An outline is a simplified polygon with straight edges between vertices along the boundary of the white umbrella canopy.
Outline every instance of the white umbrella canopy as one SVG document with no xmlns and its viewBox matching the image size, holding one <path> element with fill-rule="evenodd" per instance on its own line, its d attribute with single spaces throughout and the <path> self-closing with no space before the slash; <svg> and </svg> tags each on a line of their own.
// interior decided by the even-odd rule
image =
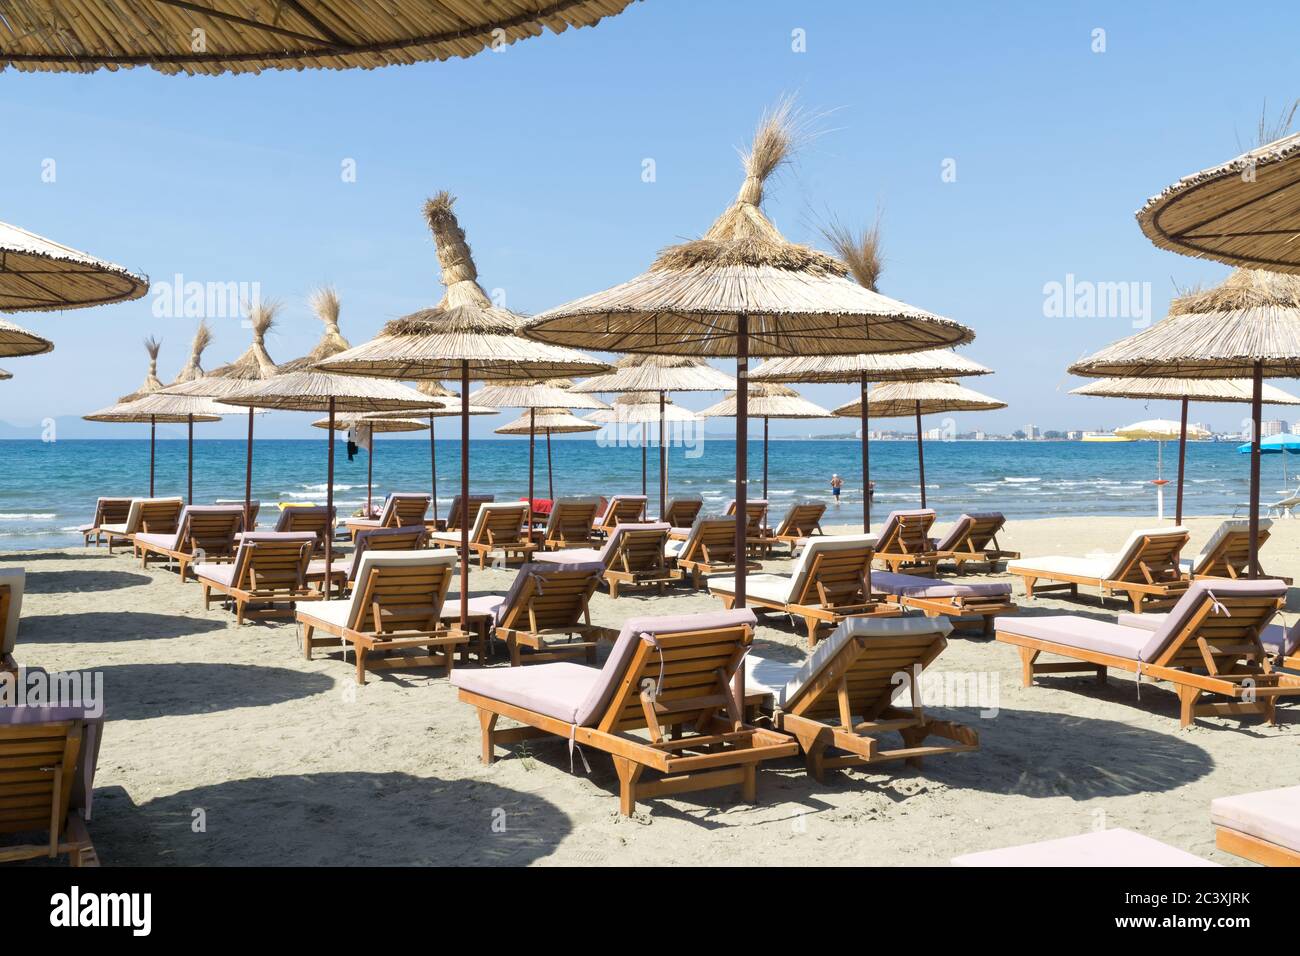
<svg viewBox="0 0 1300 956">
<path fill-rule="evenodd" d="M 13 323 L 0 318 L 0 356 L 15 357 L 43 354 L 53 350 L 53 343 L 49 340 Z"/>
<path fill-rule="evenodd" d="M 0 311 L 46 311 L 84 308 L 136 299 L 148 292 L 148 278 L 133 273 L 121 266 L 104 261 L 11 224 L 0 222 Z M 6 9 L 6 21 L 14 11 Z M 4 55 L 0 50 L 0 63 Z"/>
<path fill-rule="evenodd" d="M 453 210 L 455 199 L 444 191 L 426 202 L 424 209 L 442 271 L 445 294 L 435 306 L 388 323 L 377 338 L 329 358 L 319 366 L 323 371 L 413 380 L 459 379 L 461 396 L 468 396 L 470 381 L 537 380 L 607 372 L 609 365 L 577 351 L 531 341 L 520 336 L 521 317 L 493 303 L 479 284 L 477 271 L 468 243 Z M 468 629 L 469 554 L 467 522 L 461 525 L 460 627 Z M 461 494 L 469 500 L 469 404 L 461 405 Z"/>
<path fill-rule="evenodd" d="M 1131 440 L 1148 440 L 1157 442 L 1157 479 L 1153 482 L 1157 490 L 1157 518 L 1163 521 L 1163 489 L 1166 482 L 1163 478 L 1163 445 L 1166 441 L 1181 440 L 1185 434 L 1187 439 L 1200 440 L 1211 437 L 1209 432 L 1194 425 L 1188 425 L 1184 422 L 1160 419 L 1142 421 L 1115 429 L 1114 435 Z M 1181 483 L 1181 454 L 1180 456 L 1180 487 Z M 1181 486 L 1179 508 L 1181 512 Z"/>
</svg>

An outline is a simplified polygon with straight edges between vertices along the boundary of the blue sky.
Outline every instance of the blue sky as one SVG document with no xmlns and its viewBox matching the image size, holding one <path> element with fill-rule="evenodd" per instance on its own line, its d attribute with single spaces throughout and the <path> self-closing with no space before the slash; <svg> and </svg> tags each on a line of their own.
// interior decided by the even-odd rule
<svg viewBox="0 0 1300 956">
<path fill-rule="evenodd" d="M 79 76 L 0 73 L 0 218 L 167 281 L 253 282 L 286 305 L 270 351 L 279 362 L 305 353 L 319 336 L 305 299 L 316 285 L 333 282 L 343 298 L 343 332 L 359 344 L 389 319 L 431 304 L 440 296 L 437 265 L 419 210 L 425 196 L 452 190 L 485 287 L 504 289 L 511 309 L 530 313 L 632 277 L 666 244 L 702 233 L 740 186 L 737 156 L 766 105 L 793 91 L 823 131 L 769 187 L 766 210 L 790 239 L 818 243 L 817 224 L 832 216 L 855 225 L 883 212 L 886 265 L 881 291 L 973 326 L 978 337 L 967 353 L 998 373 L 969 383 L 1010 403 L 1006 411 L 959 416 L 959 428 L 1107 427 L 1175 412 L 1172 405 L 1068 397 L 1070 360 L 1133 331 L 1131 318 L 1049 318 L 1043 314 L 1046 282 L 1150 282 L 1153 318 L 1161 317 L 1175 287 L 1219 281 L 1228 269 L 1157 250 L 1139 232 L 1132 213 L 1164 184 L 1254 145 L 1256 122 L 1296 96 L 1298 7 L 1278 2 L 1228 16 L 1211 3 L 933 4 L 923 7 L 855 2 L 646 0 L 595 28 L 546 37 L 468 60 L 371 71 L 284 73 L 215 78 L 165 77 L 146 70 Z M 94 310 L 11 317 L 56 340 L 52 355 L 6 361 L 4 420 L 19 426 L 99 408 L 140 384 L 146 334 L 163 338 L 162 377 L 169 380 L 184 361 L 195 320 L 155 317 L 148 299 Z M 233 319 L 220 319 L 204 365 L 213 368 L 244 350 L 249 332 Z M 307 416 L 279 412 L 258 426 L 266 436 L 308 437 Z M 1191 417 L 1235 429 L 1246 410 L 1201 405 Z M 805 395 L 827 406 L 850 399 L 849 386 L 808 386 Z M 101 425 L 76 434 L 126 438 L 134 427 Z M 242 426 L 231 420 L 203 430 L 211 437 L 238 437 Z M 808 432 L 804 423 L 773 423 L 773 434 Z M 503 418 L 475 420 L 475 435 L 487 435 Z M 792 51 L 793 30 L 805 31 L 806 52 Z M 655 161 L 656 181 L 641 181 L 646 158 Z M 943 181 L 944 161 L 955 160 L 956 182 Z M 47 159 L 55 160 L 56 181 L 41 181 Z M 342 181 L 346 160 L 356 163 L 356 182 Z M 1105 53 L 1092 52 L 1098 28 L 1105 30 Z M 697 409 L 719 396 L 682 397 Z"/>
</svg>

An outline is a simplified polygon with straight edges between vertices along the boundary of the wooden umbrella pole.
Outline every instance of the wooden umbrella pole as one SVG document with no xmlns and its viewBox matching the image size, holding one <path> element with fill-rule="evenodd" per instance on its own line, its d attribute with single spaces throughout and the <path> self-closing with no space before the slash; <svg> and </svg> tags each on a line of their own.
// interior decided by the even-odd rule
<svg viewBox="0 0 1300 956">
<path fill-rule="evenodd" d="M 535 448 L 535 408 L 529 408 L 529 454 L 528 501 L 529 523 L 530 529 L 534 496 Z"/>
<path fill-rule="evenodd" d="M 1260 473 L 1261 451 L 1260 440 L 1262 409 L 1262 361 L 1255 361 L 1253 373 L 1252 404 L 1252 427 L 1250 477 L 1249 555 L 1249 577 L 1253 579 L 1259 577 L 1258 543 L 1259 529 Z"/>
<path fill-rule="evenodd" d="M 461 531 L 460 602 L 459 624 L 462 632 L 468 633 L 469 563 L 469 522 L 463 519 L 463 515 L 468 513 L 469 493 L 469 404 L 467 398 L 469 394 L 469 364 L 467 360 L 461 360 L 461 474 L 460 478 L 462 509 Z"/>
<path fill-rule="evenodd" d="M 555 500 L 553 482 L 553 472 L 551 442 L 551 433 L 549 428 L 546 433 L 546 442 L 548 473 L 548 495 L 553 504 Z"/>
<path fill-rule="evenodd" d="M 662 389 L 659 393 L 659 467 L 660 505 L 659 514 L 661 518 L 666 512 L 666 479 L 667 474 L 665 440 L 665 416 L 666 394 Z"/>
<path fill-rule="evenodd" d="M 193 424 L 194 426 L 193 414 L 187 414 L 187 431 L 188 435 L 187 444 L 187 504 L 193 505 Z"/>
<path fill-rule="evenodd" d="M 368 519 L 372 516 L 372 495 L 373 473 L 373 459 L 375 448 L 375 438 L 373 430 L 370 435 L 370 447 L 367 453 L 367 504 L 366 515 Z M 331 445 L 334 443 L 331 437 Z"/>
<path fill-rule="evenodd" d="M 869 386 L 865 370 L 860 376 L 861 428 L 861 444 L 863 493 L 864 497 L 863 508 L 863 533 L 869 533 L 871 521 L 870 517 L 871 505 L 869 451 L 869 439 L 868 435 L 869 421 L 868 399 L 869 395 Z"/>
<path fill-rule="evenodd" d="M 438 521 L 437 488 L 436 451 L 435 415 L 431 412 L 429 416 L 430 440 L 431 486 L 432 511 L 435 529 Z"/>
<path fill-rule="evenodd" d="M 331 394 L 328 405 L 328 420 L 327 477 L 327 515 L 332 516 L 334 512 L 333 501 L 335 450 L 335 397 Z M 326 599 L 330 596 L 332 585 L 332 553 L 334 530 L 331 522 L 326 523 L 325 551 L 324 557 L 325 565 L 325 577 L 324 582 Z"/>
<path fill-rule="evenodd" d="M 733 607 L 744 608 L 746 603 L 747 539 L 747 445 L 748 413 L 748 315 L 741 312 L 737 317 L 737 343 L 736 370 L 737 374 L 735 472 L 736 476 L 736 545 L 734 590 L 735 596 Z M 744 665 L 737 666 L 733 678 L 733 693 L 738 711 L 743 714 L 745 695 Z"/>
<path fill-rule="evenodd" d="M 764 433 L 763 456 L 763 498 L 768 499 L 768 473 L 769 451 L 769 418 L 765 415 L 763 419 Z"/>
<path fill-rule="evenodd" d="M 1176 497 L 1176 525 L 1182 525 L 1185 462 L 1187 434 L 1188 400 L 1185 396 L 1181 403 L 1181 423 L 1179 445 L 1178 474 Z"/>
<path fill-rule="evenodd" d="M 156 436 L 156 416 L 150 415 L 150 422 L 151 427 L 150 436 L 150 457 L 149 480 L 149 497 L 154 497 L 155 491 L 155 458 Z"/>
<path fill-rule="evenodd" d="M 926 508 L 926 495 L 921 415 L 921 403 L 916 401 L 916 420 L 918 459 L 920 486 L 920 502 L 922 510 Z"/>
<path fill-rule="evenodd" d="M 254 408 L 250 406 L 248 413 L 248 421 L 246 449 L 245 497 L 244 506 L 244 530 L 250 533 L 253 529 L 251 510 L 251 484 L 254 420 Z"/>
</svg>

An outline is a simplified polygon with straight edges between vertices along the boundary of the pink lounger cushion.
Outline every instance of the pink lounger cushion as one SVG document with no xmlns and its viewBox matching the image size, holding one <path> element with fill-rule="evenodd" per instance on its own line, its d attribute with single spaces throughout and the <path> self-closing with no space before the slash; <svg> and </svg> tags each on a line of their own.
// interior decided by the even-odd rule
<svg viewBox="0 0 1300 956">
<path fill-rule="evenodd" d="M 1271 624 L 1265 627 L 1261 633 L 1261 642 L 1267 652 L 1288 657 L 1294 655 L 1300 647 L 1300 622 L 1290 628 L 1280 624 Z M 1169 615 L 1165 613 L 1154 612 L 1141 614 L 1123 613 L 1118 616 L 1117 623 L 1125 626 L 1145 629 L 1153 631 L 1162 625 Z"/>
<path fill-rule="evenodd" d="M 626 621 L 603 667 L 598 669 L 568 662 L 557 662 L 505 669 L 458 669 L 451 674 L 452 685 L 474 694 L 529 710 L 578 726 L 592 726 L 599 720 L 629 664 L 638 642 L 677 632 L 757 624 L 753 611 L 741 609 L 699 614 L 633 618 Z"/>
<path fill-rule="evenodd" d="M 952 859 L 952 865 L 962 867 L 1213 867 L 1217 864 L 1129 830 L 1116 828 L 1017 846 L 963 855 Z"/>
<path fill-rule="evenodd" d="M 871 578 L 873 592 L 910 597 L 940 599 L 956 597 L 1010 597 L 1012 589 L 1010 582 L 962 583 L 921 576 L 879 571 L 872 571 Z"/>
<path fill-rule="evenodd" d="M 1215 825 L 1243 833 L 1300 853 L 1300 786 L 1296 786 L 1218 798 L 1211 802 L 1211 819 Z"/>
<path fill-rule="evenodd" d="M 533 560 L 541 562 L 568 564 L 597 562 L 606 570 L 625 532 L 641 530 L 669 532 L 671 526 L 666 523 L 624 523 L 615 527 L 610 533 L 603 547 L 599 549 L 589 548 L 564 549 L 559 551 L 535 553 Z"/>
</svg>

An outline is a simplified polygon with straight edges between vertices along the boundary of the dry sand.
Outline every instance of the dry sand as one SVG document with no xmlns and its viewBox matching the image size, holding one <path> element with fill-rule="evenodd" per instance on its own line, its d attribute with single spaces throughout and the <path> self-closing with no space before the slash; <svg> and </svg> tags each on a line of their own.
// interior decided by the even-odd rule
<svg viewBox="0 0 1300 956">
<path fill-rule="evenodd" d="M 362 688 L 338 655 L 303 661 L 292 624 L 235 625 L 225 610 L 201 611 L 200 588 L 161 568 L 142 571 L 130 557 L 94 549 L 0 554 L 0 567 L 25 566 L 28 583 L 16 656 L 21 664 L 104 672 L 108 713 L 91 831 L 103 862 L 111 864 L 255 865 L 308 864 L 941 864 L 958 854 L 1074 834 L 1102 825 L 1125 827 L 1225 864 L 1241 862 L 1215 850 L 1207 807 L 1214 796 L 1295 784 L 1300 759 L 1300 705 L 1281 706 L 1279 727 L 1217 718 L 1180 731 L 1173 693 L 1117 675 L 1103 688 L 1090 678 L 1054 677 L 1022 689 L 1015 649 L 982 639 L 955 636 L 936 666 L 944 671 L 992 673 L 999 695 L 997 715 L 983 717 L 975 706 L 934 710 L 978 728 L 979 752 L 929 760 L 917 771 L 898 764 L 832 775 L 820 786 L 793 759 L 764 766 L 756 806 L 740 804 L 735 790 L 710 791 L 641 804 L 634 819 L 620 818 L 610 759 L 588 750 L 593 773 L 571 773 L 563 741 L 540 741 L 488 768 L 478 763 L 478 721 L 437 671 L 375 676 Z M 1117 517 L 1013 521 L 1002 542 L 1028 555 L 1113 550 L 1141 522 Z M 616 626 L 627 616 L 717 608 L 707 594 L 680 592 L 662 598 L 597 596 L 592 609 L 598 623 Z M 1300 578 L 1300 521 L 1279 521 L 1264 552 L 1266 570 Z M 798 660 L 804 653 L 801 634 L 781 618 L 767 617 L 759 627 L 756 652 Z M 1021 613 L 1073 613 L 1111 617 L 1121 608 L 1092 596 L 1078 601 L 1038 600 Z M 504 590 L 514 572 L 490 571 L 473 575 L 474 594 Z M 1193 519 L 1191 554 L 1209 537 L 1217 519 Z M 766 569 L 786 573 L 790 563 L 781 559 Z"/>
</svg>

